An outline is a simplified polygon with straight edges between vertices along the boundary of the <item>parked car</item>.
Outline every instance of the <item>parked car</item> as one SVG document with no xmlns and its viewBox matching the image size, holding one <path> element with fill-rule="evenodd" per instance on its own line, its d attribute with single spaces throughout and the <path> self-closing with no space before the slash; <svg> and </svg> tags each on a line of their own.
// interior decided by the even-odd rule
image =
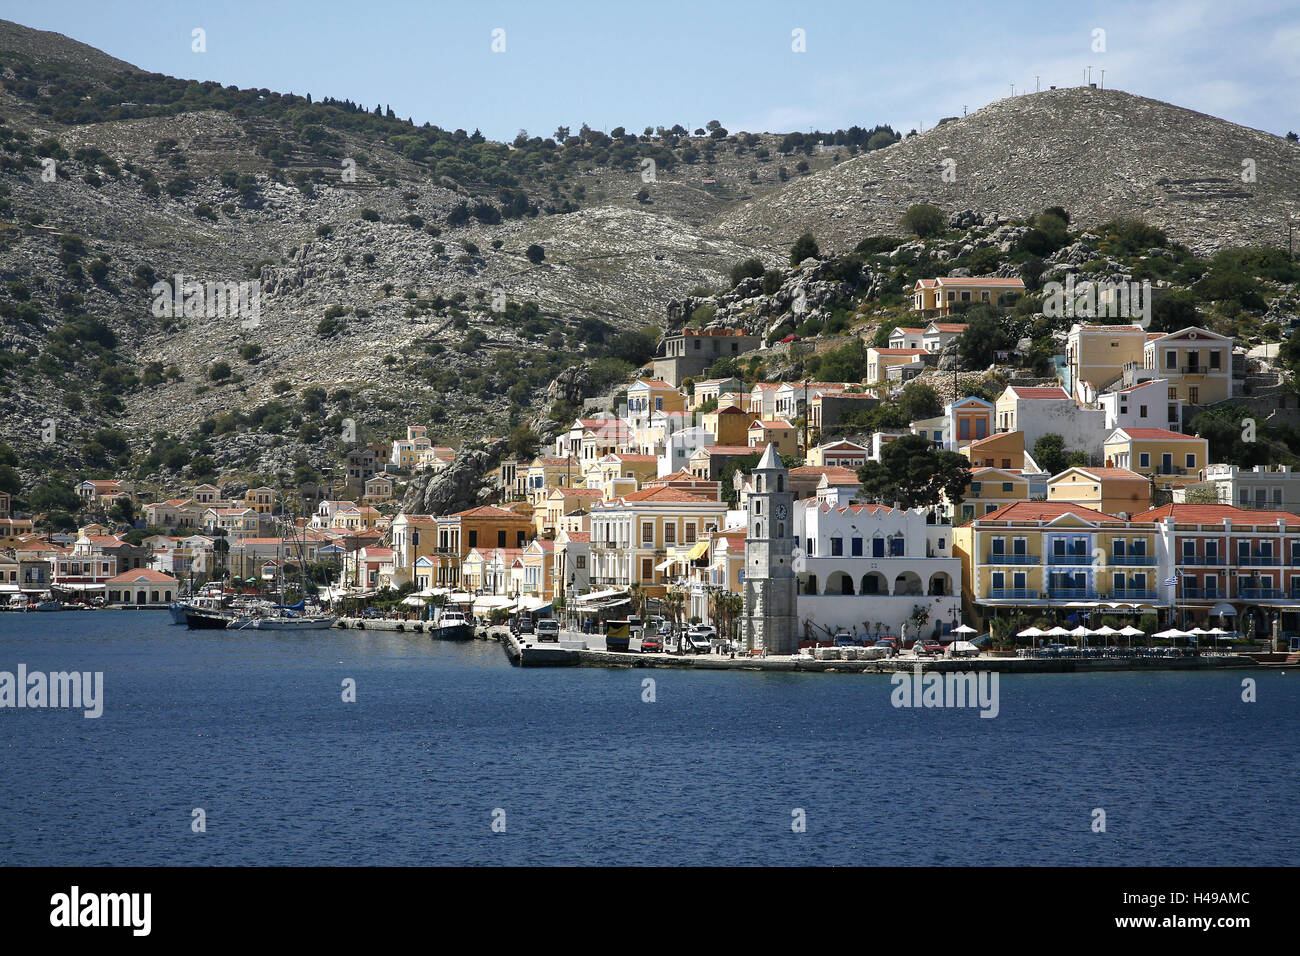
<svg viewBox="0 0 1300 956">
<path fill-rule="evenodd" d="M 516 636 L 531 635 L 535 633 L 535 626 L 531 618 L 516 618 L 512 627 L 512 631 Z"/>
<path fill-rule="evenodd" d="M 833 643 L 837 646 L 855 646 L 859 643 L 846 629 L 841 629 L 835 632 L 833 639 Z"/>
<path fill-rule="evenodd" d="M 641 639 L 640 650 L 644 653 L 657 653 L 663 651 L 663 640 L 657 635 L 649 635 Z"/>
<path fill-rule="evenodd" d="M 548 618 L 537 621 L 535 627 L 536 637 L 539 642 L 558 642 L 559 638 L 559 621 Z"/>
<path fill-rule="evenodd" d="M 917 654 L 942 655 L 943 651 L 942 645 L 937 641 L 930 639 L 921 641 L 917 641 L 913 649 Z"/>
<path fill-rule="evenodd" d="M 708 653 L 712 648 L 711 641 L 717 636 L 716 629 L 709 625 L 696 625 L 687 630 L 686 641 L 690 649 L 696 653 Z"/>
</svg>

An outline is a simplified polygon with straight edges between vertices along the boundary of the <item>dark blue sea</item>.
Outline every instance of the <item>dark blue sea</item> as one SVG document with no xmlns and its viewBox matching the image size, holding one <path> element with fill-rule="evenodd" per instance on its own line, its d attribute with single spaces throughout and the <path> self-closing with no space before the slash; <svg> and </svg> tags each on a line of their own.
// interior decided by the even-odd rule
<svg viewBox="0 0 1300 956">
<path fill-rule="evenodd" d="M 0 709 L 0 865 L 484 864 L 1259 865 L 1300 863 L 1300 847 L 1292 837 L 1300 727 L 1300 670 L 1002 677 L 997 718 L 983 720 L 974 709 L 895 709 L 888 676 L 513 668 L 495 642 L 439 643 L 421 635 L 337 630 L 291 634 L 188 631 L 159 611 L 0 615 L 0 671 L 103 671 L 105 713 L 97 720 L 66 710 Z M 1257 703 L 1242 702 L 1244 676 L 1257 680 Z M 192 832 L 193 809 L 204 810 L 207 832 Z M 355 680 L 357 702 L 342 702 L 342 683 Z M 1096 808 L 1106 811 L 1105 833 L 1093 832 Z M 643 702 L 644 679 L 654 679 L 655 702 Z M 794 832 L 799 809 L 807 829 Z"/>
</svg>

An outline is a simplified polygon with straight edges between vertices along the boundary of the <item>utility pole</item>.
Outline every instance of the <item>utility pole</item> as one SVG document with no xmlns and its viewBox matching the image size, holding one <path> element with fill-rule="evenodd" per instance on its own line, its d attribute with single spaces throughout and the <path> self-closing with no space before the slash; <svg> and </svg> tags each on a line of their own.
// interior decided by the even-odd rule
<svg viewBox="0 0 1300 956">
<path fill-rule="evenodd" d="M 1040 83 L 1040 76 L 1035 74 L 1036 86 L 1036 92 L 1041 92 Z"/>
<path fill-rule="evenodd" d="M 1104 76 L 1105 72 L 1104 68 L 1100 70 L 1100 75 L 1101 79 L 1100 88 L 1104 90 L 1105 89 L 1104 82 Z"/>
</svg>

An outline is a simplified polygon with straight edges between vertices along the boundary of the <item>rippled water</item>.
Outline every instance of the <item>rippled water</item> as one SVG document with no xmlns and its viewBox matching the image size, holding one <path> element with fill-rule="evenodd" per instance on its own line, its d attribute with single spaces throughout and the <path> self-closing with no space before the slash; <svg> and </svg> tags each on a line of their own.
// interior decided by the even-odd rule
<svg viewBox="0 0 1300 956">
<path fill-rule="evenodd" d="M 1289 836 L 1300 734 L 1300 671 L 1003 676 L 998 718 L 981 720 L 975 710 L 895 709 L 887 676 L 513 668 L 495 643 L 440 644 L 420 635 L 339 631 L 293 634 L 186 631 L 159 611 L 0 615 L 0 669 L 104 671 L 105 715 L 90 721 L 79 712 L 0 709 L 0 864 L 1048 864 L 1296 864 L 1300 855 Z M 1258 681 L 1258 703 L 1241 702 L 1244 676 Z M 207 833 L 191 832 L 192 809 L 206 811 Z M 1092 833 L 1093 809 L 1106 810 L 1106 833 Z M 340 700 L 345 678 L 356 680 L 356 703 Z M 646 678 L 655 680 L 655 703 L 642 702 Z M 806 832 L 792 832 L 795 809 L 804 810 Z M 497 809 L 504 811 L 505 833 L 491 829 Z"/>
</svg>

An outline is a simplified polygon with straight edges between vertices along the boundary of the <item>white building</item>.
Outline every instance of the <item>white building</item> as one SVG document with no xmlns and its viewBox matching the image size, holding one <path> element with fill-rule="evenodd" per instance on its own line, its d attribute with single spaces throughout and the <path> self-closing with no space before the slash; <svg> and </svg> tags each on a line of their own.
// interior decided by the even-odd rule
<svg viewBox="0 0 1300 956">
<path fill-rule="evenodd" d="M 1165 428 L 1172 431 L 1182 431 L 1182 400 L 1169 397 L 1168 381 L 1162 378 L 1156 378 L 1122 389 L 1101 394 L 1096 398 L 1105 414 L 1105 427 L 1107 435 L 1117 428 Z"/>
<path fill-rule="evenodd" d="M 952 528 L 947 524 L 928 524 L 926 509 L 899 510 L 876 504 L 837 505 L 810 499 L 795 504 L 798 584 L 797 610 L 801 628 L 813 638 L 825 640 L 839 629 L 862 635 L 901 637 L 907 623 L 906 639 L 947 632 L 960 621 L 961 560 L 952 551 Z"/>
<path fill-rule="evenodd" d="M 702 426 L 692 426 L 681 429 L 666 436 L 661 450 L 658 455 L 657 476 L 662 477 L 683 470 L 689 470 L 690 457 L 702 447 L 713 445 L 717 443 L 714 435 Z"/>
<path fill-rule="evenodd" d="M 1185 502 L 1186 492 L 1192 489 L 1215 488 L 1219 503 L 1247 509 L 1279 510 L 1300 513 L 1300 473 L 1286 465 L 1259 465 L 1243 468 L 1234 464 L 1209 464 L 1205 470 L 1205 480 L 1174 489 L 1174 502 Z"/>
<path fill-rule="evenodd" d="M 1060 386 L 1038 387 L 1022 387 L 1010 386 L 999 396 L 996 406 L 998 431 L 1018 431 L 1024 432 L 1024 447 L 1031 450 L 1039 439 L 1048 434 L 1058 434 L 1063 438 L 1065 449 L 1083 451 L 1100 458 L 1104 439 L 1111 433 L 1105 430 L 1105 410 L 1080 407 Z M 1150 427 L 1165 427 L 1159 424 Z"/>
</svg>

